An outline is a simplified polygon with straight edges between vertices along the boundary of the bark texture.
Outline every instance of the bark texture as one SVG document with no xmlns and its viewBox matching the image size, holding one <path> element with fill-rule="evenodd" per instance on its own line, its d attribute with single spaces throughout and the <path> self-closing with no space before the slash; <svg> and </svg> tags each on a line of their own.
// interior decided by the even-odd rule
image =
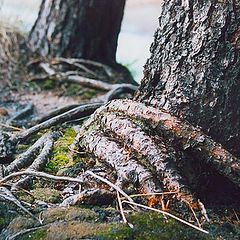
<svg viewBox="0 0 240 240">
<path fill-rule="evenodd" d="M 239 89 L 240 85 L 240 60 L 239 56 L 240 46 L 240 2 L 235 0 L 218 1 L 206 0 L 208 1 L 196 0 L 167 0 L 163 2 L 162 9 L 159 20 L 159 27 L 155 34 L 155 39 L 150 49 L 151 55 L 146 64 L 144 70 L 144 78 L 135 99 L 146 103 L 156 107 L 165 109 L 176 116 L 186 119 L 196 126 L 201 126 L 204 132 L 210 135 L 215 140 L 222 144 L 235 154 L 240 154 L 240 143 L 239 139 L 240 127 L 240 93 Z"/>
<path fill-rule="evenodd" d="M 123 15 L 125 0 L 88 0 L 71 0 L 67 1 L 63 0 L 43 0 L 40 8 L 39 15 L 31 31 L 29 38 L 29 44 L 32 50 L 39 53 L 43 56 L 58 56 L 82 58 L 98 61 L 110 65 L 116 65 L 115 56 L 117 45 L 117 41 Z"/>
</svg>

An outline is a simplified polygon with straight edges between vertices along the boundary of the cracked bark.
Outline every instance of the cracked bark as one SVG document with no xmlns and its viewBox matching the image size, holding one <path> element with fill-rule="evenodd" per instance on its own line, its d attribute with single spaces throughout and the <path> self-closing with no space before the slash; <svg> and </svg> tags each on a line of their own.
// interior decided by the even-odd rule
<svg viewBox="0 0 240 240">
<path fill-rule="evenodd" d="M 150 49 L 151 55 L 146 64 L 144 70 L 144 78 L 135 99 L 157 107 L 165 109 L 176 116 L 183 118 L 187 120 L 196 126 L 201 126 L 204 132 L 211 136 L 214 140 L 219 141 L 222 145 L 235 154 L 240 155 L 240 143 L 239 139 L 240 129 L 240 108 L 238 103 L 240 102 L 240 94 L 239 90 L 240 84 L 240 59 L 239 55 L 240 47 L 239 41 L 240 33 L 239 23 L 240 19 L 240 6 L 239 1 L 230 0 L 224 1 L 176 0 L 166 0 L 162 6 L 162 12 L 159 19 L 159 26 L 156 32 L 154 41 Z"/>
<path fill-rule="evenodd" d="M 159 183 L 156 183 L 150 171 L 139 163 L 135 157 L 131 156 L 131 154 L 118 143 L 105 136 L 100 131 L 92 130 L 85 134 L 81 138 L 81 145 L 85 147 L 87 151 L 94 154 L 98 159 L 111 167 L 116 171 L 117 175 L 117 183 L 115 183 L 121 187 L 124 187 L 130 183 L 134 184 L 136 188 L 140 188 L 143 193 L 155 192 L 160 190 Z"/>
<path fill-rule="evenodd" d="M 116 63 L 116 54 L 118 35 L 120 31 L 123 15 L 125 3 L 125 0 L 93 0 L 89 1 L 81 0 L 72 0 L 68 1 L 60 0 L 43 0 L 40 7 L 38 17 L 29 35 L 28 42 L 30 49 L 34 52 L 36 52 L 42 56 L 61 57 L 69 58 L 70 57 L 94 60 L 108 65 L 112 67 L 123 75 L 122 80 L 125 82 L 129 82 L 136 84 L 129 72 L 126 68 L 121 65 Z"/>
<path fill-rule="evenodd" d="M 228 178 L 233 182 L 240 186 L 240 160 L 223 148 L 223 146 L 219 144 L 214 141 L 210 137 L 203 133 L 200 129 L 193 126 L 186 121 L 180 119 L 163 110 L 148 106 L 144 104 L 135 101 L 127 100 L 116 100 L 109 103 L 106 107 L 107 111 L 121 112 L 133 118 L 139 119 L 152 126 L 152 128 L 158 131 L 158 133 L 170 141 L 176 140 L 178 144 L 183 151 L 190 148 L 206 163 L 213 165 L 215 169 Z"/>
</svg>

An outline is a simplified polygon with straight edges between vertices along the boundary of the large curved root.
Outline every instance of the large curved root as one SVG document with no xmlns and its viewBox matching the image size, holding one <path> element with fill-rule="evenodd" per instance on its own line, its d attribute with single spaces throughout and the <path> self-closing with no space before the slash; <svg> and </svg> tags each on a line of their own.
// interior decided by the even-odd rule
<svg viewBox="0 0 240 240">
<path fill-rule="evenodd" d="M 87 148 L 88 152 L 92 153 L 101 161 L 105 162 L 105 164 L 109 165 L 116 171 L 117 175 L 117 184 L 122 188 L 130 183 L 131 183 L 136 187 L 140 187 L 142 192 L 145 193 L 160 191 L 160 187 L 153 179 L 152 173 L 147 169 L 137 162 L 137 159 L 130 155 L 128 151 L 123 148 L 119 146 L 119 144 L 105 136 L 99 131 L 91 131 L 82 138 L 81 145 L 83 145 Z"/>
<path fill-rule="evenodd" d="M 162 205 L 162 210 L 182 210 L 182 216 L 187 211 L 195 216 L 194 210 L 200 210 L 205 219 L 208 219 L 203 205 L 194 195 L 191 187 L 185 178 L 182 169 L 179 168 L 181 160 L 178 159 L 179 153 L 185 153 L 186 148 L 194 153 L 205 163 L 211 164 L 217 171 L 228 178 L 234 183 L 240 186 L 240 161 L 220 145 L 216 143 L 199 129 L 187 122 L 177 118 L 165 111 L 151 107 L 141 103 L 130 100 L 114 100 L 103 106 L 100 104 L 89 105 L 89 109 L 78 107 L 60 115 L 50 119 L 20 134 L 17 139 L 25 139 L 31 134 L 50 125 L 66 121 L 70 118 L 78 116 L 79 110 L 88 113 L 98 108 L 88 121 L 86 121 L 80 129 L 74 143 L 75 147 L 80 148 L 84 151 L 103 165 L 109 169 L 102 177 L 98 176 L 100 182 L 94 183 L 94 173 L 89 174 L 88 170 L 76 178 L 76 183 L 83 186 L 82 192 L 69 197 L 63 204 L 73 204 L 81 201 L 86 196 L 91 196 L 91 201 L 100 194 L 107 194 L 112 195 L 113 192 L 110 186 L 114 186 L 116 192 L 120 191 L 123 196 L 128 197 L 124 191 L 141 193 L 154 196 L 158 193 L 162 192 L 164 197 L 160 198 L 154 198 L 159 201 L 155 204 Z M 42 168 L 46 163 L 46 157 L 50 151 L 56 136 L 46 134 L 41 138 L 25 153 L 9 165 L 6 169 L 6 174 L 10 174 L 23 168 L 27 168 L 26 175 L 32 175 L 37 176 L 34 171 Z M 164 191 L 171 192 L 169 195 L 164 195 Z M 34 160 L 31 156 L 35 157 L 38 153 L 38 157 Z M 115 182 L 110 184 L 106 187 L 108 182 Z M 100 188 L 105 190 L 96 191 Z M 71 116 L 66 115 L 71 112 Z M 154 205 L 148 201 L 149 205 Z M 56 180 L 60 178 L 52 178 Z M 134 189 L 130 189 L 133 185 Z"/>
<path fill-rule="evenodd" d="M 138 119 L 144 122 L 149 125 L 162 136 L 170 141 L 175 139 L 183 151 L 189 148 L 193 149 L 198 156 L 205 162 L 210 164 L 218 171 L 225 176 L 230 180 L 240 186 L 240 160 L 223 148 L 223 146 L 213 141 L 210 137 L 203 133 L 200 129 L 193 126 L 189 123 L 178 118 L 163 110 L 157 109 L 153 107 L 134 101 L 128 100 L 116 100 L 109 103 L 106 107 L 106 111 L 119 112 L 123 113 L 133 118 Z"/>
<path fill-rule="evenodd" d="M 57 116 L 55 116 L 30 128 L 15 135 L 10 136 L 6 133 L 1 133 L 0 131 L 0 162 L 1 164 L 8 163 L 12 156 L 15 152 L 17 144 L 24 142 L 31 136 L 37 133 L 41 130 L 49 128 L 58 124 L 66 122 L 79 117 L 85 117 L 90 115 L 98 108 L 104 104 L 102 103 L 92 103 L 88 104 L 84 104 L 72 109 Z"/>
<path fill-rule="evenodd" d="M 195 209 L 201 210 L 203 215 L 207 218 L 204 207 L 200 201 L 195 197 L 180 171 L 179 167 L 178 153 L 179 149 L 184 153 L 185 149 L 190 149 L 206 163 L 210 164 L 219 172 L 228 178 L 239 186 L 240 182 L 239 160 L 227 151 L 220 145 L 216 143 L 199 129 L 186 122 L 175 117 L 165 111 L 151 107 L 141 103 L 130 100 L 116 100 L 110 102 L 96 111 L 94 115 L 84 124 L 77 135 L 75 144 L 79 143 L 85 150 L 112 167 L 120 174 L 122 169 L 127 172 L 124 168 L 124 164 L 127 160 L 130 163 L 128 169 L 135 165 L 148 170 L 149 177 L 154 181 L 154 179 L 160 181 L 161 189 L 163 190 L 176 192 L 175 197 L 188 205 L 192 211 Z M 176 201 L 172 198 L 168 199 L 175 205 Z M 145 193 L 152 191 L 145 186 Z M 134 162 L 131 161 L 134 154 Z M 137 191 L 142 192 L 138 187 Z M 138 171 L 139 177 L 141 171 Z M 157 134 L 157 137 L 152 137 Z"/>
</svg>

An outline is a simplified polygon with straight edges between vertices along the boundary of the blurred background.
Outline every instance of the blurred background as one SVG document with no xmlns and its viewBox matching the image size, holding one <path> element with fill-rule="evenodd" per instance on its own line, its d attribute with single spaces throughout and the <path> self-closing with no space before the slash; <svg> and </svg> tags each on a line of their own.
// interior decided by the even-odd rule
<svg viewBox="0 0 240 240">
<path fill-rule="evenodd" d="M 137 81 L 140 82 L 142 76 L 143 66 L 150 54 L 149 49 L 150 45 L 153 40 L 153 35 L 158 25 L 158 18 L 160 14 L 160 4 L 163 0 L 127 0 L 125 10 L 121 33 L 119 37 L 117 55 L 117 61 L 122 64 L 128 67 Z M 36 20 L 41 0 L 0 0 L 0 21 L 8 25 L 19 28 L 23 33 L 27 34 Z"/>
</svg>

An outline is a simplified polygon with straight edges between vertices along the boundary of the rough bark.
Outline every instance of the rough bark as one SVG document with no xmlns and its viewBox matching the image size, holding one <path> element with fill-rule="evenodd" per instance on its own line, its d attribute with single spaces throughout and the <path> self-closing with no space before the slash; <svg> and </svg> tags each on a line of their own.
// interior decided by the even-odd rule
<svg viewBox="0 0 240 240">
<path fill-rule="evenodd" d="M 141 103 L 128 100 L 116 100 L 111 102 L 107 106 L 107 110 L 110 111 L 121 112 L 133 118 L 139 119 L 146 122 L 148 124 L 160 135 L 161 135 L 173 143 L 174 139 L 183 152 L 184 150 L 190 148 L 194 151 L 196 157 L 200 158 L 207 164 L 212 165 L 215 169 L 228 178 L 233 182 L 240 186 L 240 160 L 224 149 L 221 145 L 216 143 L 208 136 L 203 133 L 200 129 L 193 126 L 186 121 L 182 121 L 174 116 L 163 110 L 159 110 Z"/>
<path fill-rule="evenodd" d="M 116 64 L 115 56 L 117 45 L 117 41 L 123 15 L 125 0 L 88 0 L 72 0 L 68 1 L 60 0 L 43 0 L 40 8 L 39 15 L 33 27 L 29 36 L 29 44 L 32 50 L 37 52 L 44 56 L 58 56 L 82 58 L 98 61 L 112 66 Z"/>
<path fill-rule="evenodd" d="M 239 139 L 240 129 L 240 93 L 239 89 L 240 85 L 240 60 L 239 56 L 240 46 L 240 29 L 239 25 L 240 19 L 240 5 L 239 1 L 231 0 L 224 1 L 178 0 L 168 0 L 163 2 L 162 9 L 159 20 L 159 27 L 156 32 L 154 41 L 151 47 L 151 55 L 146 64 L 144 70 L 144 78 L 135 99 L 157 107 L 165 109 L 176 116 L 186 119 L 192 124 L 201 126 L 204 132 L 210 135 L 213 139 L 222 144 L 235 154 L 240 154 L 240 143 Z"/>
<path fill-rule="evenodd" d="M 106 164 L 107 164 L 117 172 L 117 182 L 116 184 L 122 188 L 129 184 L 133 182 L 136 188 L 140 188 L 142 193 L 146 193 L 158 191 L 160 188 L 159 184 L 155 183 L 155 182 L 151 173 L 148 169 L 143 167 L 142 165 L 138 163 L 136 158 L 130 155 L 128 151 L 121 147 L 120 144 L 114 141 L 110 140 L 110 138 L 105 136 L 100 132 L 96 131 L 91 131 L 83 137 L 81 144 L 87 147 L 88 151 L 94 154 L 95 156 Z"/>
</svg>

